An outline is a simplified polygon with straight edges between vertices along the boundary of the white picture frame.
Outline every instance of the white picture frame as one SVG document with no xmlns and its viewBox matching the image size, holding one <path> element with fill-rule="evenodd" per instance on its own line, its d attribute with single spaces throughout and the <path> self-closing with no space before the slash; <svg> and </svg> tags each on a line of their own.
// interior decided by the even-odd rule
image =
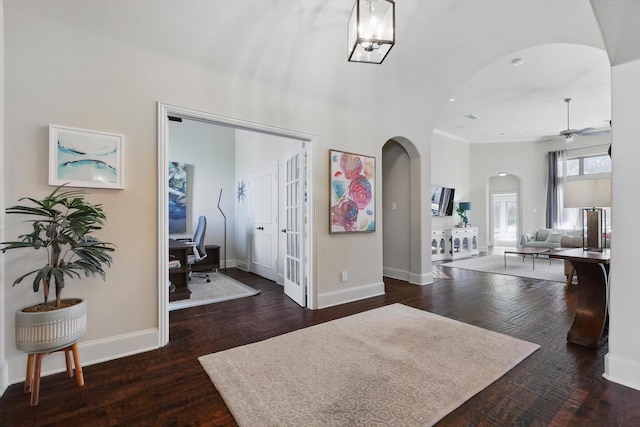
<svg viewBox="0 0 640 427">
<path fill-rule="evenodd" d="M 80 187 L 114 189 L 124 189 L 124 135 L 50 124 L 49 129 L 49 185 L 54 186 L 65 184 L 70 187 Z"/>
</svg>

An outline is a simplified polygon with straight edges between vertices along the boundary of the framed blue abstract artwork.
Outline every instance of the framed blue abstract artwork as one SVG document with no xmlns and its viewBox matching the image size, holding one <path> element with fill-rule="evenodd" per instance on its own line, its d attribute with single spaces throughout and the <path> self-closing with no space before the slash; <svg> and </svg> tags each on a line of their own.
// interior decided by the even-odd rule
<svg viewBox="0 0 640 427">
<path fill-rule="evenodd" d="M 184 233 L 187 231 L 187 218 L 188 182 L 188 165 L 180 162 L 169 162 L 168 169 L 168 193 L 169 204 L 168 208 L 169 216 L 169 234 Z"/>
<path fill-rule="evenodd" d="M 71 187 L 85 187 L 115 189 L 124 189 L 124 135 L 54 125 L 49 125 L 49 185 L 55 186 L 66 184 Z"/>
</svg>

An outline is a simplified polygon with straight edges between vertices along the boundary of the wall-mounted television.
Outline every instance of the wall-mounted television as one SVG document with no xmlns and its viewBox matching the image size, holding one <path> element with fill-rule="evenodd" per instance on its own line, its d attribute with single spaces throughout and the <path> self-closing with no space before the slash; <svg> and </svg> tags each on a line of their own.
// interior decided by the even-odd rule
<svg viewBox="0 0 640 427">
<path fill-rule="evenodd" d="M 455 189 L 436 185 L 433 185 L 431 189 L 431 216 L 452 216 L 453 214 L 454 201 Z"/>
</svg>

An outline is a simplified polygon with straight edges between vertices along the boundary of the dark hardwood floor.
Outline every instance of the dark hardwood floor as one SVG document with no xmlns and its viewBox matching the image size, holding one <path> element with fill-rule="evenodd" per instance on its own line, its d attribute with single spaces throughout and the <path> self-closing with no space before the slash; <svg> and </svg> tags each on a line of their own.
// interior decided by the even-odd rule
<svg viewBox="0 0 640 427">
<path fill-rule="evenodd" d="M 29 397 L 22 392 L 23 383 L 12 385 L 0 399 L 0 426 L 38 425 L 91 426 L 123 425 L 130 426 L 234 426 L 235 422 L 217 391 L 197 361 L 198 356 L 261 340 L 301 328 L 393 303 L 401 303 L 481 327 L 540 344 L 541 348 L 501 378 L 439 422 L 437 426 L 640 426 L 640 392 L 605 380 L 602 376 L 607 345 L 596 351 L 565 343 L 576 305 L 576 289 L 565 291 L 564 284 L 454 269 L 442 264 L 441 268 L 450 278 L 435 279 L 432 285 L 416 286 L 392 279 L 385 279 L 387 295 L 315 311 L 303 309 L 283 295 L 282 287 L 257 276 L 234 269 L 227 270 L 228 274 L 260 290 L 257 296 L 171 312 L 170 344 L 160 349 L 83 368 L 86 386 L 79 388 L 62 373 L 42 378 L 39 406 L 29 407 Z"/>
</svg>

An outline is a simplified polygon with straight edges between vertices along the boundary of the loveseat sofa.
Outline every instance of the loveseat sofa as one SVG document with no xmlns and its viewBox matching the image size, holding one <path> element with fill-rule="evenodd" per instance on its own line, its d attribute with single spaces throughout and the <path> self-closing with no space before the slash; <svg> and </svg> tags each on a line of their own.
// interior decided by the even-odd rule
<svg viewBox="0 0 640 427">
<path fill-rule="evenodd" d="M 526 233 L 521 235 L 520 242 L 520 247 L 532 247 L 537 248 L 552 249 L 552 250 L 561 248 L 561 240 L 563 236 L 582 236 L 582 230 L 548 229 L 546 228 L 536 229 L 535 233 Z"/>
</svg>

